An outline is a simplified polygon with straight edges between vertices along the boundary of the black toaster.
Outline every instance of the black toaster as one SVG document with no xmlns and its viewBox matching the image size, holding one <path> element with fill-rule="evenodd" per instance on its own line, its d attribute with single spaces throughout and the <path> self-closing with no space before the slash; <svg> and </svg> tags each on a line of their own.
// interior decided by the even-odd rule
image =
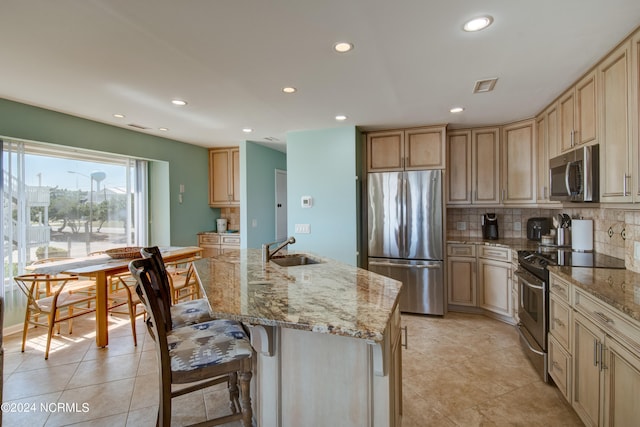
<svg viewBox="0 0 640 427">
<path fill-rule="evenodd" d="M 534 217 L 528 219 L 527 224 L 527 238 L 530 240 L 540 241 L 542 235 L 546 235 L 550 233 L 551 226 L 551 222 L 550 218 L 542 217 Z"/>
</svg>

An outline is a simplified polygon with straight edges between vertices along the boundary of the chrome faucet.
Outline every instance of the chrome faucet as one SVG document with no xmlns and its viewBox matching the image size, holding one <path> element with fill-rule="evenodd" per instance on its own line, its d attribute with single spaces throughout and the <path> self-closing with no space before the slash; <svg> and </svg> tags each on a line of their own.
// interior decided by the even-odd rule
<svg viewBox="0 0 640 427">
<path fill-rule="evenodd" d="M 275 245 L 273 244 L 279 243 L 278 241 L 270 243 L 264 244 L 262 246 L 262 257 L 264 262 L 268 262 L 276 253 L 288 245 L 296 242 L 295 238 L 292 236 L 286 240 L 279 245 L 274 251 L 270 251 L 270 246 Z"/>
</svg>

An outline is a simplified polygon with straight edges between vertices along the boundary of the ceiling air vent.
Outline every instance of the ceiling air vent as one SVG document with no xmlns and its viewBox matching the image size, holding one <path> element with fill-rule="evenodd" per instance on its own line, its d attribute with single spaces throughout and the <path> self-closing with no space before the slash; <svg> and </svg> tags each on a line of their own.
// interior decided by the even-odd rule
<svg viewBox="0 0 640 427">
<path fill-rule="evenodd" d="M 127 125 L 128 126 L 143 130 L 147 130 L 151 128 L 142 125 L 131 123 Z"/>
<path fill-rule="evenodd" d="M 271 142 L 278 142 L 279 140 L 278 138 L 274 137 L 265 137 L 264 139 Z"/>
<path fill-rule="evenodd" d="M 498 79 L 499 78 L 490 78 L 492 79 L 488 79 L 476 81 L 474 86 L 473 93 L 480 93 L 489 92 L 493 90 L 495 86 Z"/>
</svg>

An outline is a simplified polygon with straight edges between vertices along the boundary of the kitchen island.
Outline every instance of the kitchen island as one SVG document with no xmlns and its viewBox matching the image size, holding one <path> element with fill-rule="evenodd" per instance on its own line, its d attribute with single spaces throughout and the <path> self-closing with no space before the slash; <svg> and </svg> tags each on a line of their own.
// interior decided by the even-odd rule
<svg viewBox="0 0 640 427">
<path fill-rule="evenodd" d="M 257 354 L 252 385 L 254 418 L 258 426 L 400 426 L 402 413 L 400 316 L 398 301 L 401 283 L 392 279 L 330 259 L 309 254 L 313 264 L 282 267 L 271 261 L 263 262 L 260 249 L 247 249 L 195 261 L 195 270 L 215 316 L 241 321 L 250 329 L 252 344 Z"/>
</svg>

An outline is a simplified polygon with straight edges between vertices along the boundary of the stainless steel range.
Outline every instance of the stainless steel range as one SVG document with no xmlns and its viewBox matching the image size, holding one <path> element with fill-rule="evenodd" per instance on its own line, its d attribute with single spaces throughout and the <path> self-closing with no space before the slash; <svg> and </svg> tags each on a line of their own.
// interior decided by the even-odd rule
<svg viewBox="0 0 640 427">
<path fill-rule="evenodd" d="M 549 322 L 549 272 L 547 268 L 550 265 L 596 268 L 625 268 L 624 260 L 593 252 L 574 252 L 564 249 L 542 247 L 537 251 L 518 251 L 518 257 L 519 267 L 515 273 L 518 282 L 519 296 L 519 307 L 518 312 L 520 320 L 517 326 L 521 343 L 527 355 L 545 382 L 549 382 L 548 371 L 548 348 L 547 337 Z"/>
</svg>

